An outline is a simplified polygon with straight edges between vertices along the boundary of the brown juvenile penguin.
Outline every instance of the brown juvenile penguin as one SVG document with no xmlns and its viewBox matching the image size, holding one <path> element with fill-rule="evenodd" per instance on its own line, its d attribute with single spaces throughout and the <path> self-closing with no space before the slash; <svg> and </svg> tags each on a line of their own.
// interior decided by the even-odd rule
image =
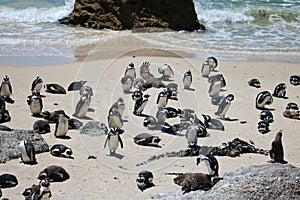
<svg viewBox="0 0 300 200">
<path fill-rule="evenodd" d="M 274 140 L 272 142 L 272 146 L 270 152 L 270 154 L 271 160 L 267 162 L 272 163 L 278 162 L 284 164 L 288 163 L 288 162 L 284 160 L 284 152 L 282 144 L 282 139 L 281 141 L 282 136 L 282 132 L 280 131 L 279 131 L 276 136 Z"/>
</svg>

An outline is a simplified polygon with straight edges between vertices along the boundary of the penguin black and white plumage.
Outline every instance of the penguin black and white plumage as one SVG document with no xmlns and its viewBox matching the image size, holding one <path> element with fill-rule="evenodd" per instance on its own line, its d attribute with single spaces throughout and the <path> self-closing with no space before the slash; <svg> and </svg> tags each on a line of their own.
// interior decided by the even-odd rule
<svg viewBox="0 0 300 200">
<path fill-rule="evenodd" d="M 184 73 L 183 82 L 184 89 L 189 89 L 192 83 L 192 74 L 190 70 L 188 70 Z"/>
<path fill-rule="evenodd" d="M 74 129 L 77 130 L 84 124 L 82 122 L 77 119 L 73 118 L 69 118 L 71 119 L 68 119 L 68 129 L 70 130 Z"/>
<path fill-rule="evenodd" d="M 36 133 L 44 134 L 45 133 L 49 133 L 50 131 L 50 126 L 48 121 L 42 120 L 38 120 L 34 122 L 33 127 L 33 132 Z"/>
<path fill-rule="evenodd" d="M 41 92 L 41 90 L 43 86 L 43 81 L 40 77 L 39 75 L 32 83 L 31 90 L 32 93 L 37 92 Z"/>
<path fill-rule="evenodd" d="M 0 93 L 1 97 L 3 97 L 5 99 L 10 99 L 10 97 L 12 94 L 12 86 L 9 78 L 6 74 L 3 78 L 3 80 L 0 87 Z"/>
<path fill-rule="evenodd" d="M 223 74 L 219 74 L 211 76 L 208 78 L 208 82 L 210 83 L 218 81 L 222 82 L 221 83 L 221 88 L 225 87 L 226 86 L 226 82 L 224 77 Z"/>
<path fill-rule="evenodd" d="M 56 136 L 54 137 L 65 137 L 68 131 L 68 119 L 62 114 L 60 114 L 59 117 L 58 122 L 56 123 L 54 135 Z"/>
<path fill-rule="evenodd" d="M 204 119 L 204 124 L 206 128 L 215 130 L 219 130 L 223 131 L 225 130 L 224 126 L 221 121 L 217 120 L 218 119 L 213 119 L 208 115 L 202 114 L 202 115 Z"/>
<path fill-rule="evenodd" d="M 0 123 L 3 123 L 11 121 L 11 117 L 8 110 L 2 110 L 1 108 L 0 113 Z"/>
<path fill-rule="evenodd" d="M 193 114 L 196 112 L 192 109 L 188 109 L 184 108 L 186 109 L 180 109 L 181 111 L 179 115 L 181 121 L 190 121 L 192 117 L 192 113 Z"/>
<path fill-rule="evenodd" d="M 276 86 L 272 95 L 275 97 L 284 98 L 286 97 L 286 88 L 287 88 L 285 83 L 281 83 Z"/>
<path fill-rule="evenodd" d="M 120 142 L 121 149 L 122 147 L 123 149 L 123 144 L 122 140 L 120 136 L 124 131 L 122 129 L 118 129 L 114 127 L 110 129 L 110 132 L 109 132 L 105 141 L 104 147 L 105 149 L 107 144 L 110 154 L 110 156 L 115 155 L 116 150 L 118 147 Z"/>
<path fill-rule="evenodd" d="M 203 156 L 205 155 L 198 155 L 200 156 L 196 158 L 196 164 L 199 165 L 201 161 L 204 161 L 208 169 L 209 175 L 218 177 L 219 175 L 218 173 L 219 169 L 219 165 L 217 159 L 211 154 L 206 154 L 208 155 Z"/>
<path fill-rule="evenodd" d="M 75 110 L 75 114 L 74 112 L 73 116 L 78 118 L 82 118 L 86 117 L 86 115 L 90 106 L 91 100 L 91 98 L 87 95 L 89 94 L 81 96 L 77 104 Z"/>
<path fill-rule="evenodd" d="M 197 145 L 198 138 L 197 135 L 197 128 L 194 126 L 190 126 L 187 130 L 185 135 L 187 142 L 189 148 L 190 146 L 190 148 Z"/>
<path fill-rule="evenodd" d="M 156 117 L 150 116 L 148 116 L 144 118 L 143 122 L 143 126 L 151 130 L 156 129 L 158 127 L 158 123 L 155 118 Z"/>
<path fill-rule="evenodd" d="M 133 86 L 134 80 L 131 76 L 125 76 L 121 78 L 121 83 L 123 92 L 125 93 L 129 93 Z"/>
<path fill-rule="evenodd" d="M 142 191 L 144 191 L 146 189 L 154 186 L 153 181 L 153 176 L 152 172 L 148 171 L 141 171 L 142 172 L 139 172 L 137 180 L 136 178 L 137 187 Z"/>
<path fill-rule="evenodd" d="M 178 101 L 177 95 L 178 93 L 176 90 L 168 89 L 167 88 L 166 92 L 168 96 L 167 97 L 168 99 Z"/>
<path fill-rule="evenodd" d="M 167 90 L 173 91 L 176 92 L 178 91 L 178 84 L 174 83 L 170 83 L 166 85 Z"/>
<path fill-rule="evenodd" d="M 34 93 L 33 91 L 33 94 L 29 100 L 28 98 L 28 104 L 29 102 L 31 113 L 32 111 L 33 116 L 37 116 L 41 113 L 43 108 L 43 104 L 42 99 L 39 92 L 35 91 Z"/>
<path fill-rule="evenodd" d="M 179 116 L 180 116 L 181 112 L 181 110 L 176 108 L 170 107 L 166 107 L 163 109 L 167 110 L 167 116 L 165 117 L 170 118 L 175 118 Z"/>
<path fill-rule="evenodd" d="M 123 98 L 119 97 L 115 103 L 113 103 L 109 110 L 109 113 L 115 108 L 119 113 L 121 117 L 122 117 L 125 110 L 125 102 Z"/>
<path fill-rule="evenodd" d="M 271 148 L 270 152 L 269 152 L 271 160 L 267 162 L 272 163 L 276 163 L 276 162 L 284 164 L 288 163 L 288 162 L 284 160 L 284 152 L 282 142 L 282 135 L 283 135 L 282 131 L 279 131 L 276 135 L 274 140 L 272 141 Z"/>
<path fill-rule="evenodd" d="M 60 166 L 55 165 L 51 165 L 47 167 L 40 172 L 37 178 L 40 180 L 49 179 L 50 182 L 61 182 L 65 181 L 70 178 L 70 176 L 64 168 Z"/>
<path fill-rule="evenodd" d="M 261 86 L 261 84 L 259 80 L 255 78 L 252 79 L 248 81 L 248 85 L 253 87 L 260 88 Z"/>
<path fill-rule="evenodd" d="M 132 100 L 136 101 L 142 98 L 143 97 L 143 93 L 142 92 L 137 90 L 138 91 L 134 91 L 131 97 L 132 97 Z"/>
<path fill-rule="evenodd" d="M 80 80 L 82 81 L 75 81 L 71 83 L 70 84 L 67 89 L 69 91 L 79 91 L 84 85 L 87 81 L 86 81 Z"/>
<path fill-rule="evenodd" d="M 269 132 L 270 131 L 269 128 L 269 122 L 265 121 L 262 121 L 258 122 L 258 131 L 263 134 L 265 134 Z"/>
<path fill-rule="evenodd" d="M 219 116 L 222 119 L 226 119 L 225 116 L 231 104 L 231 101 L 235 100 L 234 99 L 234 95 L 232 94 L 227 95 L 225 98 L 222 99 L 221 104 L 220 104 L 218 109 L 216 113 L 215 114 Z"/>
<path fill-rule="evenodd" d="M 15 175 L 6 173 L 5 174 L 1 174 L 0 177 L 0 188 L 9 188 L 14 187 L 18 185 L 18 181 Z"/>
<path fill-rule="evenodd" d="M 290 77 L 290 84 L 292 84 L 292 85 L 296 86 L 300 85 L 300 76 L 298 75 L 293 75 L 291 76 Z"/>
<path fill-rule="evenodd" d="M 274 121 L 272 112 L 268 110 L 262 110 L 260 114 L 260 119 L 263 121 L 267 121 L 265 122 L 272 123 Z"/>
<path fill-rule="evenodd" d="M 265 109 L 266 104 L 267 105 L 271 105 L 273 102 L 273 98 L 270 92 L 266 91 L 262 91 L 264 92 L 261 92 L 257 95 L 256 100 L 256 108 L 259 109 Z"/>
<path fill-rule="evenodd" d="M 87 96 L 88 98 L 92 98 L 90 97 L 93 96 L 93 89 L 89 86 L 84 85 L 84 86 L 80 88 L 79 93 L 81 97 L 83 96 Z"/>
<path fill-rule="evenodd" d="M 151 146 L 160 147 L 158 144 L 161 140 L 158 136 L 154 136 L 148 133 L 142 133 L 140 134 L 139 134 L 133 138 L 134 142 L 139 145 L 147 146 Z"/>
<path fill-rule="evenodd" d="M 35 150 L 34 146 L 32 142 L 28 140 L 24 140 L 19 143 L 19 147 L 21 154 L 21 159 L 24 164 L 37 164 L 36 158 L 35 155 Z"/>
<path fill-rule="evenodd" d="M 51 156 L 52 155 L 56 157 L 70 158 L 73 159 L 72 155 L 73 153 L 72 149 L 62 144 L 57 144 L 53 145 L 50 149 Z"/>
<path fill-rule="evenodd" d="M 52 111 L 54 112 L 45 111 L 40 114 L 42 114 L 44 119 L 48 121 L 50 123 L 57 123 L 59 118 L 59 115 L 62 114 L 68 119 L 70 119 L 70 117 L 66 114 L 64 110 L 60 109 L 61 110 Z"/>
<path fill-rule="evenodd" d="M 293 102 L 289 103 L 288 103 L 286 107 L 286 110 L 299 110 L 299 108 L 297 104 Z"/>
<path fill-rule="evenodd" d="M 216 57 L 212 56 L 211 56 L 206 59 L 208 62 L 211 69 L 211 71 L 215 71 L 215 69 L 216 69 L 218 65 L 218 61 Z"/>
<path fill-rule="evenodd" d="M 22 194 L 25 198 L 25 200 L 31 200 L 35 199 L 34 200 L 38 199 L 38 197 L 40 193 L 40 185 L 33 184 L 31 187 L 25 189 Z"/>
<path fill-rule="evenodd" d="M 63 88 L 64 87 L 58 84 L 45 84 L 44 86 L 45 92 L 47 92 L 53 94 L 66 94 L 66 90 Z"/>
<path fill-rule="evenodd" d="M 168 111 L 165 109 L 161 107 L 158 107 L 157 114 L 156 112 L 156 117 L 158 124 L 162 125 L 166 122 L 165 121 L 167 118 Z"/>
<path fill-rule="evenodd" d="M 148 94 L 144 94 L 142 98 L 139 99 L 135 102 L 133 114 L 138 116 L 142 115 L 142 111 L 143 112 L 146 105 L 148 101 L 148 98 L 151 96 Z"/>
<path fill-rule="evenodd" d="M 157 99 L 156 104 L 158 104 L 158 106 L 162 107 L 166 107 L 166 106 L 168 102 L 168 94 L 166 90 L 162 90 L 164 91 L 161 91 L 158 95 Z"/>
<path fill-rule="evenodd" d="M 206 60 L 205 60 L 202 65 L 201 70 L 202 77 L 208 78 L 210 73 L 211 69 L 209 62 Z"/>
<path fill-rule="evenodd" d="M 171 79 L 174 75 L 173 69 L 172 69 L 170 65 L 166 64 L 163 64 L 165 65 L 159 67 L 158 70 L 159 73 L 163 75 L 163 77 L 162 75 L 163 80 L 169 80 L 170 77 Z"/>
<path fill-rule="evenodd" d="M 50 188 L 50 182 L 47 178 L 42 180 L 41 180 L 39 184 L 39 187 L 38 200 L 49 200 L 51 197 L 52 196 Z"/>
<path fill-rule="evenodd" d="M 124 74 L 124 77 L 128 76 L 132 78 L 133 82 L 136 78 L 136 74 L 135 70 L 134 63 L 130 62 L 132 63 L 128 63 L 130 64 L 128 65 Z"/>
<path fill-rule="evenodd" d="M 116 108 L 114 106 L 109 113 L 108 118 L 107 116 L 108 122 L 109 129 L 110 128 L 114 128 L 112 127 L 120 129 L 123 127 L 123 121 L 120 114 Z"/>
</svg>

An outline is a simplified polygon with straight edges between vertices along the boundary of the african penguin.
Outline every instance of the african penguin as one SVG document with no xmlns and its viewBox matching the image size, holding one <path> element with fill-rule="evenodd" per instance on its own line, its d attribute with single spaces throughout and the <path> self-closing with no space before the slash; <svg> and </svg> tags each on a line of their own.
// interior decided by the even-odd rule
<svg viewBox="0 0 300 200">
<path fill-rule="evenodd" d="M 146 189 L 154 186 L 153 181 L 153 176 L 152 172 L 148 171 L 141 171 L 142 172 L 139 172 L 137 180 L 136 178 L 137 187 L 142 191 L 144 191 Z"/>
<path fill-rule="evenodd" d="M 48 179 L 47 178 L 42 180 L 41 180 L 39 184 L 40 187 L 39 188 L 38 199 L 41 200 L 49 200 L 51 197 L 52 196 L 50 188 L 50 183 Z"/>
<path fill-rule="evenodd" d="M 220 116 L 221 119 L 226 119 L 225 116 L 231 104 L 231 101 L 235 100 L 234 99 L 234 95 L 232 94 L 227 95 L 225 98 L 222 99 L 221 104 L 220 104 L 218 109 L 216 113 L 215 114 L 219 116 Z"/>
<path fill-rule="evenodd" d="M 222 82 L 221 83 L 221 88 L 225 87 L 226 86 L 226 82 L 224 76 L 221 74 L 216 74 L 218 75 L 211 76 L 208 78 L 208 82 L 210 83 L 218 81 Z"/>
<path fill-rule="evenodd" d="M 130 76 L 125 76 L 121 78 L 121 83 L 123 92 L 125 93 L 129 93 L 132 88 L 134 81 Z"/>
<path fill-rule="evenodd" d="M 273 140 L 271 145 L 271 149 L 269 153 L 271 158 L 270 163 L 274 163 L 278 162 L 284 164 L 288 163 L 288 162 L 284 160 L 284 152 L 282 142 L 282 134 L 283 134 L 280 130 L 276 135 L 275 139 Z"/>
<path fill-rule="evenodd" d="M 21 159 L 24 164 L 37 164 L 36 158 L 35 155 L 35 150 L 34 146 L 32 142 L 28 140 L 23 140 L 19 143 L 19 147 L 21 154 Z"/>
<path fill-rule="evenodd" d="M 293 102 L 289 103 L 288 103 L 286 107 L 286 110 L 299 110 L 299 108 L 297 104 Z"/>
<path fill-rule="evenodd" d="M 148 101 L 148 98 L 151 96 L 148 94 L 144 94 L 142 98 L 139 99 L 135 102 L 133 114 L 139 116 L 141 116 Z"/>
<path fill-rule="evenodd" d="M 29 102 L 31 113 L 32 111 L 33 116 L 37 116 L 41 113 L 43 108 L 43 104 L 42 99 L 39 93 L 40 92 L 35 91 L 34 93 L 33 91 L 33 94 L 29 100 L 28 98 L 28 104 Z"/>
<path fill-rule="evenodd" d="M 164 124 L 167 117 L 168 111 L 165 109 L 161 107 L 158 107 L 157 114 L 156 112 L 156 117 L 158 124 L 162 125 Z"/>
<path fill-rule="evenodd" d="M 158 106 L 162 107 L 166 107 L 166 106 L 168 102 L 168 94 L 166 90 L 162 90 L 164 91 L 161 91 L 158 95 L 157 99 L 156 104 L 158 104 Z"/>
<path fill-rule="evenodd" d="M 137 90 L 138 91 L 134 91 L 132 95 L 132 100 L 136 101 L 142 98 L 143 94 L 142 92 Z"/>
<path fill-rule="evenodd" d="M 140 91 L 145 91 L 146 89 L 145 87 L 144 89 L 145 82 L 142 78 L 138 78 L 134 80 L 133 87 L 139 90 Z"/>
<path fill-rule="evenodd" d="M 258 122 L 258 131 L 263 134 L 265 134 L 269 132 L 270 131 L 269 128 L 269 122 L 265 121 L 262 121 Z"/>
<path fill-rule="evenodd" d="M 52 155 L 56 157 L 60 157 L 69 158 L 73 159 L 72 155 L 73 153 L 72 149 L 62 144 L 57 144 L 53 145 L 50 149 L 51 156 Z"/>
<path fill-rule="evenodd" d="M 265 105 L 269 105 L 273 103 L 273 98 L 270 92 L 266 91 L 262 91 L 264 92 L 261 92 L 257 95 L 256 100 L 256 108 L 259 109 L 265 109 Z"/>
<path fill-rule="evenodd" d="M 290 77 L 290 84 L 292 84 L 292 85 L 296 86 L 300 85 L 300 76 L 298 75 L 293 75 L 291 76 Z"/>
<path fill-rule="evenodd" d="M 135 80 L 136 78 L 136 74 L 135 70 L 134 63 L 130 62 L 132 63 L 128 63 L 130 64 L 128 65 L 124 74 L 124 77 L 128 76 L 132 78 L 132 80 Z"/>
<path fill-rule="evenodd" d="M 43 84 L 43 80 L 39 77 L 41 76 L 37 76 L 35 80 L 32 82 L 31 91 L 33 93 L 37 91 L 38 92 L 40 92 L 42 88 Z"/>
<path fill-rule="evenodd" d="M 147 146 L 151 146 L 160 147 L 158 144 L 161 140 L 158 136 L 154 136 L 148 133 L 142 133 L 140 134 L 139 134 L 133 138 L 134 142 L 139 145 Z"/>
<path fill-rule="evenodd" d="M 163 109 L 167 110 L 167 118 L 175 118 L 179 116 L 180 116 L 181 112 L 181 111 L 182 110 L 171 107 L 166 107 Z"/>
<path fill-rule="evenodd" d="M 0 177 L 0 188 L 9 188 L 14 187 L 18 185 L 18 181 L 15 175 L 6 173 L 5 174 L 1 174 Z"/>
<path fill-rule="evenodd" d="M 77 130 L 84 124 L 82 122 L 77 119 L 73 118 L 69 119 L 68 120 L 68 129 L 70 130 L 74 129 Z"/>
<path fill-rule="evenodd" d="M 204 124 L 206 128 L 211 129 L 224 131 L 225 130 L 224 126 L 221 121 L 217 120 L 218 119 L 213 119 L 208 115 L 202 114 L 202 115 L 204 119 Z"/>
<path fill-rule="evenodd" d="M 75 110 L 75 114 L 74 112 L 73 116 L 78 118 L 82 118 L 86 117 L 87 111 L 88 113 L 88 108 L 90 107 L 91 99 L 88 94 L 81 96 L 77 104 Z"/>
<path fill-rule="evenodd" d="M 50 182 L 62 182 L 70 178 L 70 176 L 64 168 L 60 166 L 55 165 L 51 165 L 47 167 L 40 172 L 37 178 L 40 180 L 49 179 Z"/>
<path fill-rule="evenodd" d="M 123 127 L 123 122 L 120 114 L 116 108 L 114 106 L 109 113 L 108 118 L 107 116 L 108 122 L 109 129 L 110 128 L 114 128 L 112 127 L 120 129 Z"/>
<path fill-rule="evenodd" d="M 159 67 L 158 70 L 159 73 L 163 75 L 163 77 L 162 75 L 163 80 L 169 80 L 170 77 L 171 79 L 174 75 L 173 69 L 172 69 L 170 65 L 166 64 L 163 64 L 165 65 Z"/>
<path fill-rule="evenodd" d="M 199 165 L 200 162 L 203 161 L 204 161 L 207 167 L 209 174 L 209 175 L 218 177 L 219 176 L 218 172 L 219 168 L 219 165 L 217 159 L 211 154 L 206 154 L 208 155 L 203 156 L 205 155 L 199 155 L 196 160 L 196 164 Z"/>
<path fill-rule="evenodd" d="M 113 108 L 116 108 L 118 112 L 119 112 L 121 117 L 122 117 L 125 109 L 125 102 L 123 98 L 119 97 L 115 103 L 113 103 L 109 110 L 109 114 Z"/>
<path fill-rule="evenodd" d="M 110 129 L 110 132 L 109 132 L 105 141 L 104 147 L 105 149 L 107 144 L 109 149 L 110 155 L 110 156 L 115 155 L 116 149 L 118 148 L 119 144 L 119 142 L 122 149 L 123 147 L 123 143 L 121 138 L 120 135 L 121 134 L 124 132 L 122 129 L 118 129 L 114 127 Z"/>
<path fill-rule="evenodd" d="M 255 78 L 253 80 L 252 78 L 249 82 L 248 80 L 248 85 L 253 87 L 260 88 L 261 86 L 261 84 L 259 80 Z"/>
<path fill-rule="evenodd" d="M 79 93 L 81 97 L 84 96 L 88 96 L 86 97 L 91 98 L 92 95 L 93 97 L 93 91 L 91 87 L 89 86 L 84 85 L 84 86 L 80 88 Z"/>
<path fill-rule="evenodd" d="M 153 116 L 148 116 L 146 117 L 145 117 L 143 122 L 143 126 L 148 128 L 149 129 L 156 129 L 158 126 L 158 124 L 156 120 Z"/>
<path fill-rule="evenodd" d="M 50 126 L 48 121 L 40 120 L 38 120 L 34 122 L 33 127 L 33 132 L 36 133 L 44 134 L 45 133 L 49 133 L 50 131 Z"/>
<path fill-rule="evenodd" d="M 54 137 L 65 137 L 68 131 L 68 120 L 63 114 L 59 114 L 59 118 L 57 123 L 56 123 L 54 135 L 56 136 Z"/>
<path fill-rule="evenodd" d="M 261 120 L 266 122 L 271 123 L 274 121 L 272 112 L 268 110 L 262 110 L 260 114 L 260 118 Z"/>
<path fill-rule="evenodd" d="M 75 81 L 70 84 L 67 89 L 69 91 L 77 91 L 81 89 L 87 81 L 80 80 L 82 81 Z"/>
<path fill-rule="evenodd" d="M 187 70 L 184 74 L 183 81 L 184 89 L 189 89 L 192 83 L 192 74 L 190 70 Z"/>
<path fill-rule="evenodd" d="M 59 118 L 59 115 L 62 114 L 68 119 L 71 118 L 63 111 L 65 110 L 59 109 L 61 110 L 57 110 L 52 112 L 46 111 L 42 112 L 43 118 L 49 122 L 50 123 L 57 123 Z"/>
<path fill-rule="evenodd" d="M 198 138 L 197 135 L 197 130 L 195 126 L 190 126 L 186 132 L 185 136 L 187 141 L 188 147 L 190 147 L 190 148 L 197 145 Z"/>
<path fill-rule="evenodd" d="M 218 64 L 218 61 L 215 57 L 211 56 L 206 59 L 208 61 L 210 68 L 211 71 L 213 71 L 217 68 Z"/>
<path fill-rule="evenodd" d="M 40 185 L 33 184 L 31 187 L 25 189 L 22 194 L 25 198 L 25 200 L 33 200 L 38 199 L 38 196 L 40 192 Z"/>
<path fill-rule="evenodd" d="M 201 71 L 202 77 L 208 78 L 209 75 L 211 70 L 209 63 L 207 60 L 205 60 L 202 65 Z"/>
<path fill-rule="evenodd" d="M 286 92 L 286 88 L 287 88 L 285 83 L 281 83 L 277 85 L 274 90 L 273 94 L 272 94 L 274 97 L 285 98 Z"/>
<path fill-rule="evenodd" d="M 63 88 L 64 87 L 58 84 L 46 84 L 44 85 L 45 91 L 46 92 L 53 94 L 66 94 L 66 90 Z"/>
<path fill-rule="evenodd" d="M 12 86 L 9 78 L 6 74 L 3 78 L 3 80 L 0 87 L 0 91 L 1 97 L 3 97 L 5 99 L 10 99 L 10 97 L 12 94 Z"/>
</svg>

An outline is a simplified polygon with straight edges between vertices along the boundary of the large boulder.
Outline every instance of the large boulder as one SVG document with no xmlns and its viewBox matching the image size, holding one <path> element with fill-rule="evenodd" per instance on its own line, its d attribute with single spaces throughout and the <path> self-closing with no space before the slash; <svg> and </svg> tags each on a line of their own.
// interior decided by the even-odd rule
<svg viewBox="0 0 300 200">
<path fill-rule="evenodd" d="M 58 21 L 63 24 L 79 25 L 85 27 L 98 29 L 102 29 L 106 28 L 114 30 L 122 30 L 146 27 L 155 27 L 166 28 L 178 31 L 179 30 L 183 30 L 192 31 L 201 29 L 205 31 L 205 27 L 198 21 L 194 5 L 193 0 L 115 0 L 76 0 L 73 11 L 66 17 Z"/>
<path fill-rule="evenodd" d="M 177 189 L 171 191 L 164 195 L 158 195 L 152 199 L 166 199 L 164 200 L 179 199 L 187 200 L 196 199 L 233 199 L 231 200 L 240 199 L 300 199 L 300 168 L 298 168 L 289 164 L 264 164 L 266 165 L 253 166 L 245 168 L 241 168 L 237 171 L 224 174 L 223 179 L 216 184 L 207 192 L 198 190 L 183 195 L 180 187 Z"/>
<path fill-rule="evenodd" d="M 95 120 L 91 121 L 90 121 L 83 125 L 79 130 L 79 134 L 86 134 L 90 136 L 99 136 L 106 135 L 108 133 L 108 129 L 104 123 L 97 121 L 93 121 Z"/>
<path fill-rule="evenodd" d="M 17 129 L 13 131 L 0 131 L 0 163 L 3 163 L 9 160 L 19 158 L 21 155 L 21 153 L 18 146 L 20 141 L 25 140 L 29 140 L 33 143 L 35 150 L 36 154 L 46 152 L 50 151 L 49 150 L 49 146 L 45 141 L 42 136 L 37 133 L 33 133 L 32 131 L 26 130 L 17 130 Z"/>
</svg>

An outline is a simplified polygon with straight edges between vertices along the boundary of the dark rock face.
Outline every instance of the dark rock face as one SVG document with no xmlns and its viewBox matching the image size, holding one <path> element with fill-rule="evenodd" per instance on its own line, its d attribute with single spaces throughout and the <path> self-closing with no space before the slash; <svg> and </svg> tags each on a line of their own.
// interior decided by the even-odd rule
<svg viewBox="0 0 300 200">
<path fill-rule="evenodd" d="M 105 124 L 98 121 L 91 121 L 87 123 L 80 128 L 79 131 L 80 134 L 86 134 L 90 136 L 97 136 L 106 135 L 108 133 L 108 129 Z"/>
<path fill-rule="evenodd" d="M 74 8 L 71 14 L 63 19 L 59 20 L 60 23 L 65 24 L 78 25 L 89 28 L 102 29 L 106 28 L 114 30 L 122 30 L 146 27 L 155 27 L 166 28 L 178 31 L 179 30 L 193 31 L 196 30 L 205 30 L 205 27 L 198 21 L 194 6 L 193 0 L 115 0 L 76 0 Z"/>
<path fill-rule="evenodd" d="M 29 140 L 33 143 L 35 150 L 36 154 L 46 152 L 50 151 L 49 150 L 49 146 L 45 141 L 42 136 L 37 133 L 33 133 L 32 131 L 22 130 L 15 130 L 10 132 L 6 131 L 0 131 L 0 163 L 6 162 L 7 161 L 13 159 L 19 158 L 21 155 L 21 153 L 18 146 L 20 141 L 25 140 Z"/>
<path fill-rule="evenodd" d="M 176 199 L 199 199 L 203 200 L 208 199 L 300 199 L 300 189 L 299 185 L 300 181 L 300 169 L 289 164 L 281 164 L 268 164 L 238 169 L 234 172 L 224 174 L 223 179 L 216 184 L 208 191 L 196 191 L 183 195 L 180 188 L 171 191 L 164 195 L 159 195 L 151 199 L 163 199 L 167 200 Z"/>
</svg>

